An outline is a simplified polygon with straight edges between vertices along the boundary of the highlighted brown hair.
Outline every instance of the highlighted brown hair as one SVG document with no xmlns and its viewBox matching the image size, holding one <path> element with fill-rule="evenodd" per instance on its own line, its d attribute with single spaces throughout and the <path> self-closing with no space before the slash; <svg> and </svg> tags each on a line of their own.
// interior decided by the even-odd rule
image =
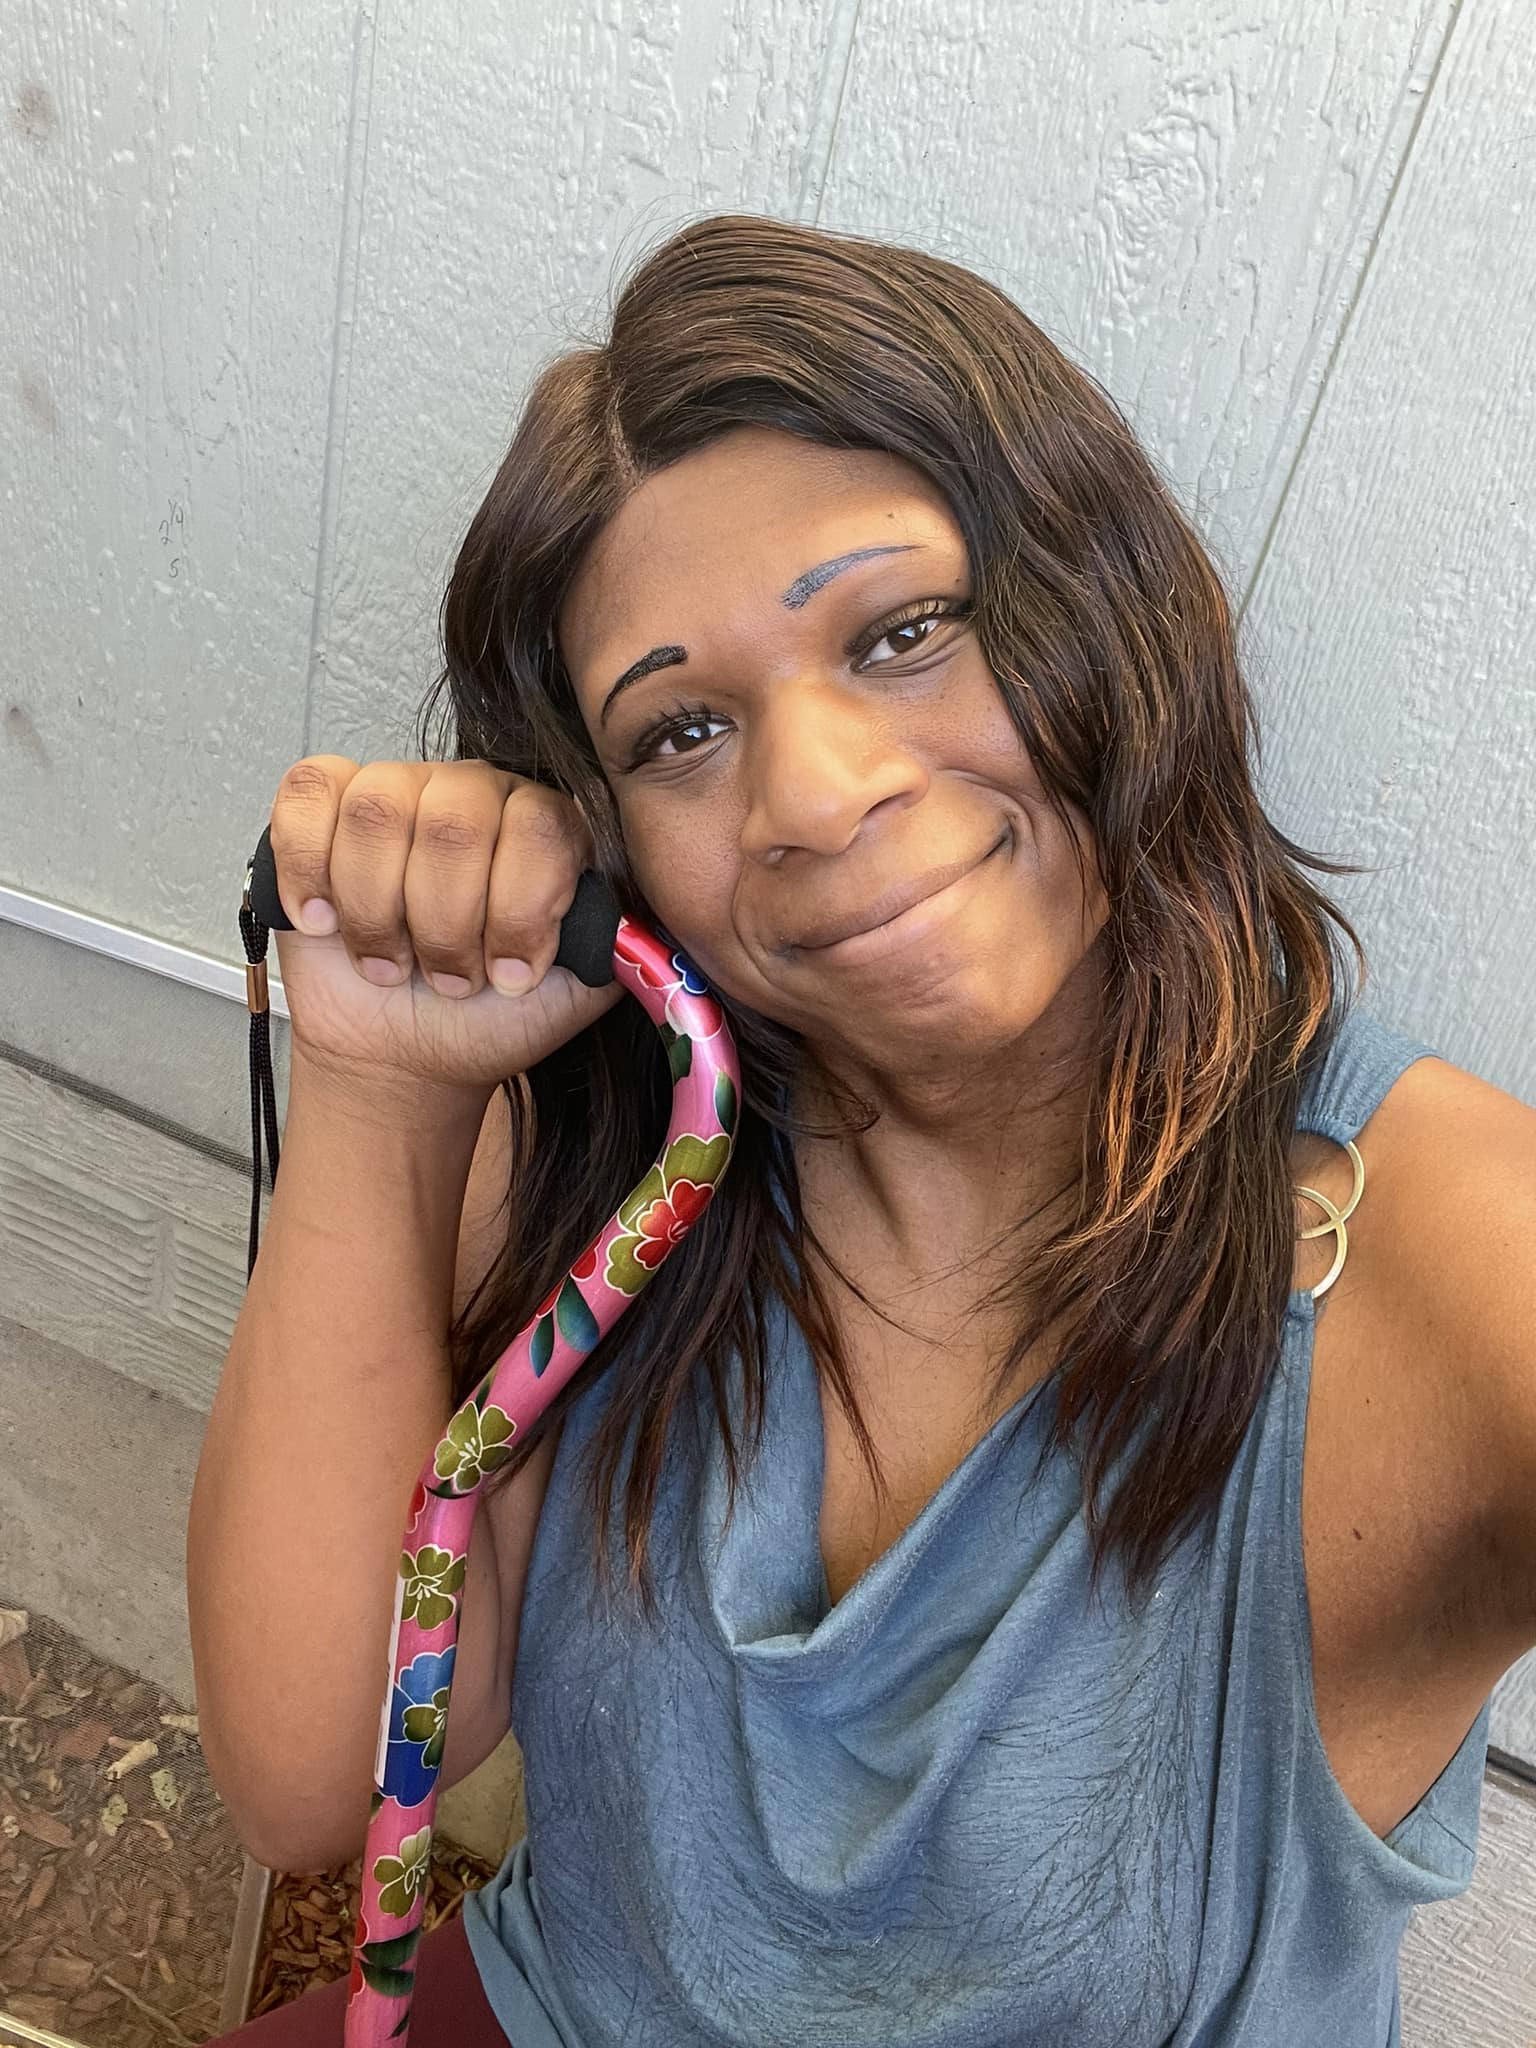
<svg viewBox="0 0 1536 2048">
<path fill-rule="evenodd" d="M 565 788 L 591 821 L 601 868 L 627 910 L 643 915 L 611 800 L 550 634 L 582 553 L 639 481 L 735 427 L 771 427 L 830 447 L 880 449 L 912 462 L 945 493 L 971 555 L 977 635 L 1015 725 L 1051 797 L 1089 818 L 1111 914 L 1100 936 L 1103 1001 L 1078 1173 L 1061 1227 L 1028 1251 L 996 1299 L 1017 1304 L 1017 1338 L 996 1368 L 999 1394 L 1040 1345 L 1054 1361 L 1055 1416 L 1045 1444 L 1080 1459 L 1095 1578 L 1118 1556 L 1132 1596 L 1144 1593 L 1172 1547 L 1210 1515 L 1276 1359 L 1293 1275 L 1295 1212 L 1288 1153 L 1301 1094 L 1347 1013 L 1343 938 L 1365 986 L 1365 953 L 1349 920 L 1300 871 L 1362 872 L 1299 848 L 1268 820 L 1251 780 L 1259 739 L 1223 578 L 1114 404 L 999 288 L 928 253 L 757 216 L 719 215 L 681 229 L 634 269 L 616 302 L 608 337 L 559 356 L 537 377 L 505 457 L 460 549 L 442 606 L 443 668 L 420 710 L 420 746 L 445 691 L 456 752 Z M 628 1580 L 655 1613 L 647 1544 L 658 1479 L 698 1388 L 722 1435 L 732 1504 L 742 1468 L 728 1409 L 728 1375 L 740 1372 L 747 1456 L 760 1445 L 771 1302 L 787 1302 L 847 1415 L 878 1492 L 885 1486 L 834 1329 L 797 1187 L 786 1101 L 804 1055 L 796 1036 L 722 995 L 743 1060 L 743 1099 L 735 1156 L 716 1201 L 491 1483 L 500 1485 L 600 1372 L 611 1382 L 587 1467 L 599 1574 L 608 1580 L 612 1500 L 621 1467 Z M 647 1168 L 666 1123 L 671 1080 L 655 1030 L 625 1002 L 507 1090 L 517 1144 L 504 1250 L 451 1331 L 457 1399 L 488 1369 Z"/>
</svg>

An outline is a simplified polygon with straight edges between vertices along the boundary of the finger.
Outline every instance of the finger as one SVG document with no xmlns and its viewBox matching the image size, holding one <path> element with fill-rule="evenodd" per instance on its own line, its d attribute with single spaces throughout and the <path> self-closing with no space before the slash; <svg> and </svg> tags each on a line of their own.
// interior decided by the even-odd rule
<svg viewBox="0 0 1536 2048">
<path fill-rule="evenodd" d="M 418 799 L 414 835 L 404 875 L 405 908 L 411 943 L 423 973 L 441 995 L 466 999 L 486 986 L 483 938 L 490 873 L 505 801 L 520 778 L 481 761 L 436 763 Z"/>
<path fill-rule="evenodd" d="M 404 881 L 415 825 L 417 800 L 432 765 L 387 761 L 367 764 L 356 771 L 342 795 L 330 857 L 333 895 L 341 933 L 354 966 L 365 978 L 383 987 L 409 981 L 415 961 L 406 916 Z"/>
<path fill-rule="evenodd" d="M 290 766 L 282 778 L 271 809 L 268 829 L 279 899 L 287 917 L 298 931 L 322 935 L 336 930 L 330 855 L 342 796 L 359 767 L 350 757 L 311 755 Z"/>
<path fill-rule="evenodd" d="M 534 985 L 548 972 L 558 948 L 560 923 L 572 904 L 580 874 L 592 858 L 591 837 L 575 803 L 563 793 L 526 780 L 514 789 L 505 802 L 491 870 L 484 939 L 486 974 L 504 993 L 517 994 Z"/>
</svg>

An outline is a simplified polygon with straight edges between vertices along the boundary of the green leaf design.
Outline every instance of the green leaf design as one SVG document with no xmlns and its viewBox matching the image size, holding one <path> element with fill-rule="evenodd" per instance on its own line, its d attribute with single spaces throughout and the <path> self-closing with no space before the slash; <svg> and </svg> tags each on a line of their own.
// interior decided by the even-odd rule
<svg viewBox="0 0 1536 2048">
<path fill-rule="evenodd" d="M 362 1963 L 371 1962 L 380 1967 L 390 1969 L 400 1969 L 409 1962 L 421 1940 L 423 1928 L 419 1925 L 407 1933 L 399 1936 L 369 1941 L 363 1944 L 359 1952 Z"/>
<path fill-rule="evenodd" d="M 716 1114 L 727 1134 L 734 1130 L 737 1110 L 736 1090 L 729 1076 L 722 1072 L 717 1074 L 714 1087 L 714 1105 Z"/>
<path fill-rule="evenodd" d="M 562 1337 L 568 1345 L 584 1354 L 597 1344 L 599 1333 L 596 1319 L 573 1280 L 568 1276 L 560 1291 L 555 1308 L 555 1317 Z"/>
<path fill-rule="evenodd" d="M 686 1077 L 691 1070 L 693 1042 L 689 1036 L 675 1032 L 669 1025 L 664 1034 L 667 1040 L 667 1054 L 669 1066 L 674 1084 Z"/>
<path fill-rule="evenodd" d="M 617 1212 L 622 1228 L 627 1231 L 634 1231 L 638 1217 L 666 1193 L 663 1175 L 663 1165 L 653 1165 L 629 1197 L 624 1200 Z"/>
<path fill-rule="evenodd" d="M 535 1376 L 540 1378 L 548 1365 L 552 1355 L 553 1341 L 553 1315 L 545 1315 L 538 1320 L 530 1341 L 530 1363 Z"/>
<path fill-rule="evenodd" d="M 411 2017 L 411 2011 L 409 2007 L 390 2034 L 388 2038 L 392 2040 L 406 2033 Z"/>
<path fill-rule="evenodd" d="M 359 1964 L 365 1981 L 371 1989 L 383 1996 L 390 1998 L 405 1996 L 412 1991 L 414 1983 L 414 1972 L 382 1968 L 369 1962 L 364 1955 Z"/>
<path fill-rule="evenodd" d="M 677 1179 L 714 1183 L 722 1173 L 730 1148 L 729 1140 L 723 1133 L 707 1141 L 694 1133 L 683 1133 L 669 1146 L 661 1163 L 667 1188 Z"/>
</svg>

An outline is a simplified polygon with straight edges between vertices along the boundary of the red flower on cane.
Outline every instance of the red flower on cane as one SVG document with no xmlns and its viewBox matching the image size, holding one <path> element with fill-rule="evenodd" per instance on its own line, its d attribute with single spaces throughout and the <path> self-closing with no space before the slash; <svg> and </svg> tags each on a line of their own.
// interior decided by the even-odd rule
<svg viewBox="0 0 1536 2048">
<path fill-rule="evenodd" d="M 680 1179 L 673 1182 L 665 1194 L 652 1202 L 637 1216 L 633 1229 L 637 1241 L 633 1250 L 636 1261 L 649 1271 L 654 1271 L 692 1226 L 711 1197 L 712 1184 Z"/>
</svg>

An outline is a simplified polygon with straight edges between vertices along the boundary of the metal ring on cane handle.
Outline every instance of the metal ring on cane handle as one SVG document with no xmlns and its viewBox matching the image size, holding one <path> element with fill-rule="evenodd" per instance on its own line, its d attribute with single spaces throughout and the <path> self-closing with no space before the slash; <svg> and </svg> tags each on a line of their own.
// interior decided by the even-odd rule
<svg viewBox="0 0 1536 2048">
<path fill-rule="evenodd" d="M 1338 1244 L 1333 1263 L 1323 1281 L 1309 1292 L 1314 1303 L 1327 1292 L 1343 1269 L 1348 1249 L 1346 1222 L 1356 1207 L 1364 1188 L 1365 1172 L 1363 1160 L 1355 1144 L 1347 1140 L 1340 1141 L 1352 1160 L 1354 1181 L 1350 1197 L 1342 1210 L 1328 1197 L 1313 1188 L 1298 1185 L 1296 1192 L 1314 1201 L 1327 1212 L 1327 1221 L 1299 1231 L 1297 1239 L 1310 1239 L 1331 1231 L 1337 1232 Z"/>
</svg>

